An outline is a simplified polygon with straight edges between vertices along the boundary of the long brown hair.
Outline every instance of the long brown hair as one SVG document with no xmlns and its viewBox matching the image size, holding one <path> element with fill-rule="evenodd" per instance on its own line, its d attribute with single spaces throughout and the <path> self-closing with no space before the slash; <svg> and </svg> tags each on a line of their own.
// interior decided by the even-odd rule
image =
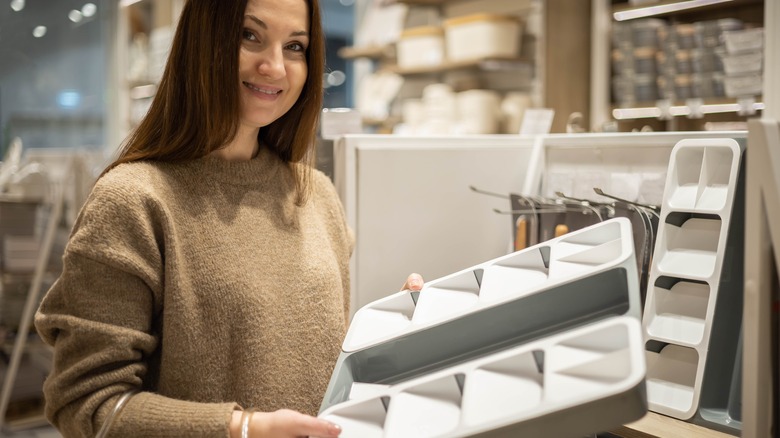
<svg viewBox="0 0 780 438">
<path fill-rule="evenodd" d="M 147 115 L 125 141 L 117 159 L 106 168 L 103 175 L 119 164 L 143 160 L 180 161 L 200 158 L 222 147 L 236 136 L 240 115 L 240 103 L 238 73 L 240 41 L 247 0 L 188 0 L 183 8 L 163 75 Z M 292 168 L 296 176 L 297 202 L 302 205 L 308 195 L 311 166 L 314 162 L 314 148 L 317 123 L 323 100 L 324 41 L 318 0 L 306 0 L 308 4 L 310 28 L 309 43 L 306 53 L 308 72 L 306 81 L 298 100 L 288 112 L 272 123 L 260 129 L 258 136 L 259 143 L 268 147 Z"/>
</svg>

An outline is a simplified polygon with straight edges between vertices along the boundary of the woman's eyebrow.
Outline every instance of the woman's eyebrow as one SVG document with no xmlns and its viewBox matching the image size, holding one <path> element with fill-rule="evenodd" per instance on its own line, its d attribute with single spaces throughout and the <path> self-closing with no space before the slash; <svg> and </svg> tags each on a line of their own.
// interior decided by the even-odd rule
<svg viewBox="0 0 780 438">
<path fill-rule="evenodd" d="M 257 25 L 266 30 L 268 30 L 268 27 L 266 23 L 254 15 L 249 14 L 244 17 L 251 20 L 257 24 Z M 301 31 L 296 31 L 291 33 L 291 36 L 308 36 L 308 32 L 307 31 L 299 30 Z"/>
</svg>

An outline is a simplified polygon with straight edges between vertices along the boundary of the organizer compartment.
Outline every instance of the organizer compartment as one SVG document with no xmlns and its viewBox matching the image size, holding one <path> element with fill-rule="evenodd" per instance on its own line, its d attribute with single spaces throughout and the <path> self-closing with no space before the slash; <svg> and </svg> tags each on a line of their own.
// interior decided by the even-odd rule
<svg viewBox="0 0 780 438">
<path fill-rule="evenodd" d="M 701 342 L 704 336 L 708 307 L 711 295 L 708 283 L 677 280 L 669 277 L 661 277 L 655 283 L 651 297 L 646 304 L 650 309 L 647 330 L 649 334 L 655 338 L 673 340 L 692 346 L 697 345 Z"/>
<path fill-rule="evenodd" d="M 693 208 L 698 197 L 699 183 L 704 156 L 704 148 L 691 148 L 681 151 L 675 158 L 673 171 L 669 173 L 674 177 L 669 181 L 670 185 L 666 190 L 672 193 L 669 200 L 669 205 L 673 208 Z"/>
<path fill-rule="evenodd" d="M 507 436 L 537 436 L 545 430 L 557 436 L 568 436 L 608 429 L 641 417 L 646 412 L 644 383 L 645 368 L 640 323 L 633 317 L 619 316 L 478 358 L 426 375 L 404 381 L 386 388 L 370 400 L 348 401 L 323 410 L 320 417 L 341 425 L 344 437 L 461 437 L 497 433 Z M 379 409 L 384 407 L 387 411 L 386 417 Z"/>
<path fill-rule="evenodd" d="M 680 149 L 670 162 L 673 176 L 670 180 L 667 190 L 671 193 L 667 200 L 669 208 L 680 210 L 720 211 L 725 207 L 729 197 L 730 189 L 735 184 L 736 170 L 733 165 L 735 152 L 732 148 L 711 146 L 701 146 Z"/>
<path fill-rule="evenodd" d="M 648 395 L 648 399 L 653 400 L 676 411 L 684 413 L 685 419 L 690 418 L 696 410 L 694 403 L 699 361 L 698 352 L 694 349 L 672 344 L 667 344 L 659 352 L 647 351 L 646 355 L 647 367 L 647 376 L 646 380 Z"/>
<path fill-rule="evenodd" d="M 721 221 L 718 217 L 709 216 L 703 217 L 695 217 L 688 214 L 682 214 L 668 217 L 660 232 L 659 241 L 662 246 L 656 250 L 654 257 L 658 259 L 658 268 L 661 273 L 681 277 L 690 277 L 705 279 L 711 276 L 715 269 L 718 246 L 720 241 Z"/>
</svg>

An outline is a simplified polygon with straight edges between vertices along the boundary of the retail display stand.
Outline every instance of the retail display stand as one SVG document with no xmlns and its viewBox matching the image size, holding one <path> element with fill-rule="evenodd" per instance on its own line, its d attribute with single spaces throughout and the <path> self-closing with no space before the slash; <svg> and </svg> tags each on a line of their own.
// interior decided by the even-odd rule
<svg viewBox="0 0 780 438">
<path fill-rule="evenodd" d="M 508 436 L 580 436 L 613 428 L 640 418 L 646 413 L 645 364 L 640 316 L 641 310 L 631 225 L 627 218 L 610 220 L 426 283 L 421 293 L 400 292 L 368 304 L 356 313 L 346 337 L 321 407 L 320 416 L 343 426 L 342 437 L 417 437 Z"/>
<path fill-rule="evenodd" d="M 648 402 L 651 410 L 680 419 L 704 423 L 708 426 L 732 431 L 739 428 L 739 343 L 742 309 L 742 239 L 744 200 L 741 168 L 744 143 L 730 138 L 716 139 L 689 139 L 678 142 L 672 150 L 661 209 L 659 230 L 652 262 L 643 321 L 646 345 Z"/>
</svg>

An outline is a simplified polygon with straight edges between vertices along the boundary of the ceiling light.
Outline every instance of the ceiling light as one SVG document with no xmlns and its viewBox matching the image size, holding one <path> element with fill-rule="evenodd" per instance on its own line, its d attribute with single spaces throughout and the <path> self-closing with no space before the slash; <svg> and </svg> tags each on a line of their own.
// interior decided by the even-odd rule
<svg viewBox="0 0 780 438">
<path fill-rule="evenodd" d="M 337 70 L 328 74 L 326 80 L 329 85 L 334 86 L 338 86 L 342 85 L 345 81 L 346 77 L 345 73 L 339 70 Z"/>
<path fill-rule="evenodd" d="M 93 3 L 85 3 L 81 10 L 81 14 L 85 17 L 89 18 L 95 15 L 95 14 L 97 10 L 97 6 Z"/>
<path fill-rule="evenodd" d="M 17 12 L 21 11 L 25 6 L 25 0 L 12 0 L 10 4 L 10 5 L 12 9 L 13 10 Z"/>
<path fill-rule="evenodd" d="M 81 22 L 82 18 L 82 13 L 78 10 L 74 10 L 69 11 L 68 16 L 69 20 L 75 23 Z"/>
<path fill-rule="evenodd" d="M 40 38 L 46 35 L 47 30 L 46 26 L 36 26 L 33 31 L 33 36 L 37 38 Z"/>
</svg>

